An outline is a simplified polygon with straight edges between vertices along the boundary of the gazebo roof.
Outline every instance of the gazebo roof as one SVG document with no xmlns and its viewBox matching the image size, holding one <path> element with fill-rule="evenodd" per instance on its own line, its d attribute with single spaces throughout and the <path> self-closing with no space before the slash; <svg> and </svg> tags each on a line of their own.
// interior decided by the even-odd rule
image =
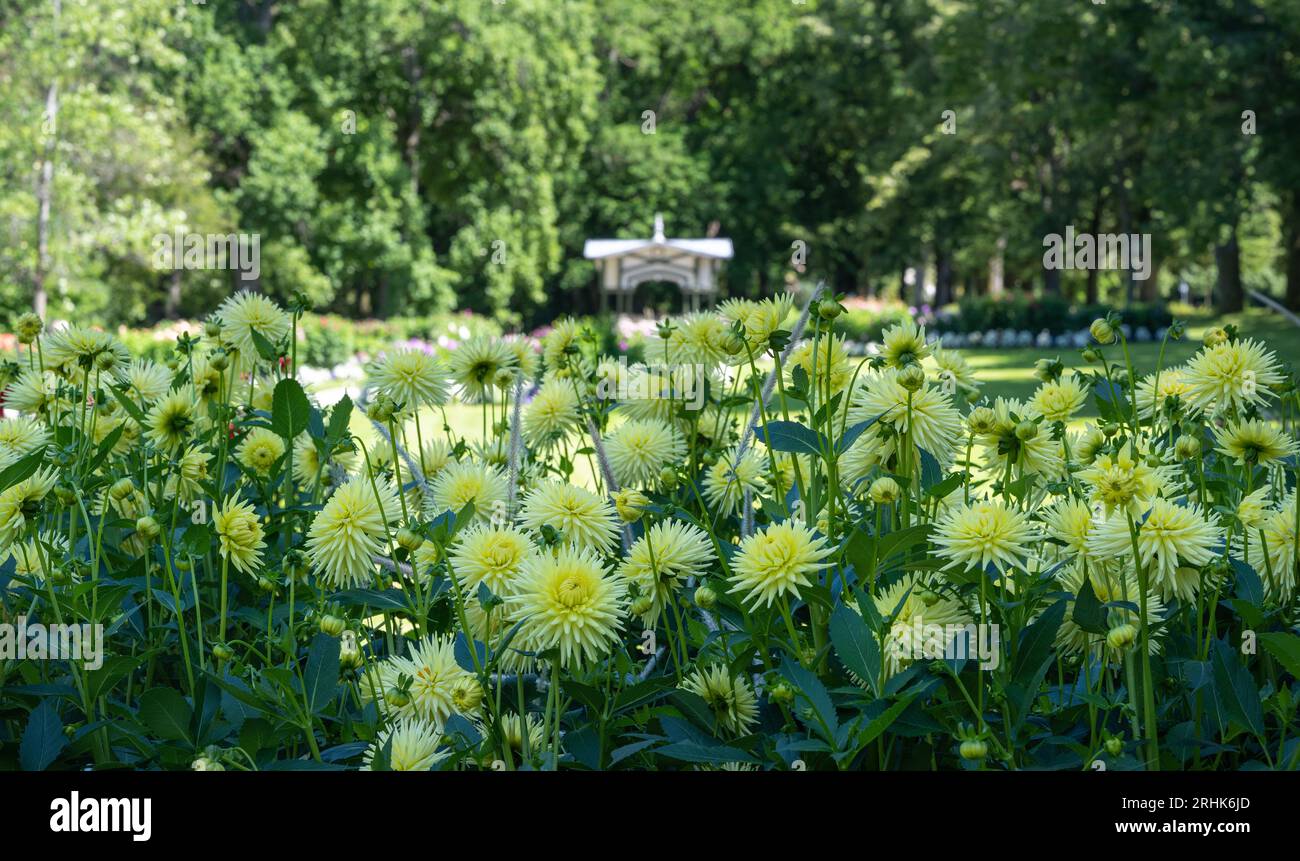
<svg viewBox="0 0 1300 861">
<path fill-rule="evenodd" d="M 726 238 L 669 239 L 665 237 L 662 215 L 655 215 L 655 236 L 649 240 L 639 239 L 589 239 L 584 243 L 584 258 L 595 260 L 633 255 L 660 258 L 667 256 L 676 256 L 673 252 L 692 256 L 716 259 L 731 259 L 734 253 L 732 241 Z"/>
</svg>

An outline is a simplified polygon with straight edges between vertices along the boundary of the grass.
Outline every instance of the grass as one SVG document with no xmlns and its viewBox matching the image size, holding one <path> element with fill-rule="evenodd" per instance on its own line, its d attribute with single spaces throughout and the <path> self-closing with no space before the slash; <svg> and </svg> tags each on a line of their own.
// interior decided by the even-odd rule
<svg viewBox="0 0 1300 861">
<path fill-rule="evenodd" d="M 1187 332 L 1181 341 L 1171 342 L 1166 346 L 1163 368 L 1169 368 L 1184 363 L 1200 348 L 1203 335 L 1210 327 L 1236 324 L 1241 335 L 1263 340 L 1284 365 L 1300 354 L 1300 329 L 1276 313 L 1262 309 L 1253 309 L 1239 313 L 1221 316 L 1204 316 L 1186 319 Z M 1040 383 L 1033 375 L 1035 362 L 1039 359 L 1059 356 L 1067 367 L 1086 368 L 1086 364 L 1077 352 L 1061 353 L 1034 348 L 976 349 L 961 351 L 982 385 L 980 390 L 991 398 L 1000 396 L 1027 399 Z M 1140 377 L 1155 371 L 1160 349 L 1160 342 L 1130 344 L 1130 351 L 1136 373 Z M 1116 344 L 1105 349 L 1109 361 L 1123 366 L 1123 353 Z M 1095 407 L 1090 401 L 1084 414 L 1095 415 Z"/>
</svg>

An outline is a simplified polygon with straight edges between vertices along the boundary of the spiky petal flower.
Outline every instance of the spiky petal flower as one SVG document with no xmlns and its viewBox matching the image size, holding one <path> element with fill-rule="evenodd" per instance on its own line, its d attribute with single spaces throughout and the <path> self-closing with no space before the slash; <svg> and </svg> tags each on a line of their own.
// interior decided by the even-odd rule
<svg viewBox="0 0 1300 861">
<path fill-rule="evenodd" d="M 1163 492 L 1169 481 L 1168 470 L 1163 467 L 1154 467 L 1149 464 L 1143 452 L 1132 445 L 1123 445 L 1115 454 L 1098 454 L 1089 467 L 1077 473 L 1078 478 L 1089 488 L 1091 502 L 1103 507 L 1107 516 L 1118 510 L 1138 514 L 1147 509 L 1152 499 Z"/>
<path fill-rule="evenodd" d="M 1140 607 L 1140 590 L 1137 576 L 1131 566 L 1122 569 L 1118 563 L 1098 563 L 1085 565 L 1079 563 L 1064 567 L 1057 575 L 1062 587 L 1076 597 L 1082 589 L 1086 571 L 1097 602 L 1106 607 L 1107 628 L 1126 624 L 1141 632 L 1141 615 L 1130 607 Z M 1123 659 L 1123 653 L 1108 646 L 1106 635 L 1087 632 L 1074 621 L 1075 600 L 1070 600 L 1056 638 L 1057 648 L 1065 655 L 1087 655 L 1091 658 L 1104 657 L 1109 664 L 1119 664 Z M 1148 583 L 1147 606 L 1149 633 L 1149 652 L 1154 655 L 1160 651 L 1166 627 L 1161 624 L 1166 611 L 1155 580 Z"/>
<path fill-rule="evenodd" d="M 8 466 L 26 456 L 44 449 L 50 439 L 49 430 L 38 421 L 29 416 L 7 418 L 0 421 L 0 469 Z"/>
<path fill-rule="evenodd" d="M 546 449 L 553 446 L 578 427 L 580 422 L 580 402 L 572 381 L 564 378 L 552 377 L 543 383 L 527 406 L 522 411 L 522 434 L 530 447 Z"/>
<path fill-rule="evenodd" d="M 567 667 L 587 665 L 604 657 L 618 640 L 627 601 L 627 583 L 622 577 L 604 571 L 600 557 L 592 550 L 576 547 L 560 547 L 554 552 L 538 552 L 525 563 L 517 594 L 505 598 L 508 607 L 516 608 L 523 621 L 518 635 L 528 651 L 541 652 L 557 648 L 561 665 Z"/>
<path fill-rule="evenodd" d="M 900 369 L 908 364 L 919 363 L 930 355 L 931 350 L 926 340 L 924 326 L 919 326 L 909 318 L 883 330 L 881 355 L 890 367 Z"/>
<path fill-rule="evenodd" d="M 370 479 L 362 477 L 349 481 L 338 488 L 312 522 L 306 542 L 307 554 L 313 566 L 327 584 L 336 588 L 353 588 L 367 583 L 375 570 L 374 555 L 383 553 L 389 525 L 399 518 L 401 513 L 400 501 L 391 483 L 385 480 L 376 481 L 373 488 Z"/>
<path fill-rule="evenodd" d="M 1266 466 L 1296 454 L 1298 448 L 1295 439 L 1277 427 L 1260 420 L 1230 421 L 1216 436 L 1216 450 L 1242 465 L 1257 466 Z"/>
<path fill-rule="evenodd" d="M 171 386 L 172 373 L 167 367 L 145 359 L 137 359 L 118 369 L 117 380 L 144 403 L 151 403 L 167 394 Z"/>
<path fill-rule="evenodd" d="M 803 524 L 791 520 L 773 524 L 743 540 L 732 562 L 732 578 L 735 584 L 729 591 L 743 594 L 742 600 L 754 607 L 771 605 L 776 601 L 789 595 L 800 597 L 800 589 L 811 585 L 818 572 L 829 564 L 823 560 L 833 552 L 824 540 Z"/>
<path fill-rule="evenodd" d="M 392 656 L 380 663 L 372 677 L 369 673 L 363 676 L 363 692 L 367 699 L 375 701 L 399 719 L 421 719 L 440 729 L 453 712 L 457 688 L 466 678 L 474 679 L 473 673 L 461 667 L 455 658 L 455 636 L 429 636 L 409 646 L 409 654 L 402 656 Z M 402 676 L 410 680 L 409 688 L 400 699 L 392 695 L 400 689 Z"/>
<path fill-rule="evenodd" d="M 995 499 L 953 506 L 942 514 L 935 524 L 933 541 L 937 546 L 937 554 L 948 561 L 944 568 L 986 568 L 991 565 L 1001 574 L 1020 563 L 1027 555 L 1036 535 L 1033 525 L 1023 513 L 1006 505 L 1002 500 Z"/>
<path fill-rule="evenodd" d="M 497 526 L 478 523 L 464 530 L 458 535 L 450 557 L 455 573 L 462 582 L 468 595 L 475 596 L 480 583 L 485 584 L 492 593 L 499 596 L 511 594 L 515 589 L 522 566 L 534 549 L 527 535 L 512 526 Z"/>
<path fill-rule="evenodd" d="M 462 399 L 468 402 L 476 403 L 491 399 L 499 374 L 503 371 L 511 369 L 514 365 L 516 353 L 504 339 L 496 336 L 477 336 L 462 342 L 449 354 L 448 367 L 451 377 L 459 386 Z"/>
<path fill-rule="evenodd" d="M 262 551 L 265 547 L 263 528 L 252 504 L 233 496 L 228 498 L 213 511 L 213 527 L 219 539 L 220 552 L 238 570 L 247 574 L 256 573 L 262 566 Z"/>
<path fill-rule="evenodd" d="M 648 627 L 655 623 L 667 603 L 688 578 L 702 576 L 714 557 L 714 550 L 708 535 L 696 526 L 674 520 L 667 520 L 653 525 L 631 547 L 620 569 L 620 573 L 637 588 L 640 596 L 649 596 L 652 605 L 641 615 Z"/>
<path fill-rule="evenodd" d="M 967 657 L 977 650 L 973 619 L 961 601 L 952 596 L 940 594 L 933 582 L 920 575 L 909 575 L 884 589 L 872 599 L 878 614 L 890 624 L 881 646 L 886 678 L 891 676 L 916 660 L 940 660 L 957 656 L 957 648 L 965 648 Z M 972 637 L 962 644 L 959 639 L 963 634 Z"/>
<path fill-rule="evenodd" d="M 1131 533 L 1131 524 L 1136 527 L 1139 560 L 1149 573 L 1150 583 L 1158 585 L 1163 597 L 1176 596 L 1184 600 L 1192 599 L 1197 583 L 1177 576 L 1179 567 L 1201 567 L 1210 562 L 1219 550 L 1215 547 L 1221 540 L 1220 530 L 1206 518 L 1198 504 L 1178 505 L 1169 500 L 1156 498 L 1141 522 L 1131 521 L 1125 513 L 1117 513 L 1095 527 L 1088 540 L 1089 553 L 1100 559 L 1132 558 L 1133 539 Z"/>
<path fill-rule="evenodd" d="M 256 427 L 250 430 L 236 449 L 236 457 L 241 465 L 262 478 L 269 476 L 271 469 L 284 454 L 286 447 L 280 435 L 267 428 Z"/>
<path fill-rule="evenodd" d="M 680 688 L 695 694 L 704 700 L 714 715 L 718 726 L 735 735 L 744 735 L 754 726 L 758 717 L 757 699 L 749 682 L 741 675 L 734 675 L 724 666 L 715 664 L 705 668 L 696 668 L 681 683 Z"/>
<path fill-rule="evenodd" d="M 53 488 L 57 480 L 57 470 L 52 466 L 45 466 L 29 477 L 13 485 L 0 493 L 0 546 L 8 546 L 26 529 L 29 518 L 38 516 L 42 502 Z"/>
<path fill-rule="evenodd" d="M 1082 407 L 1086 401 L 1088 390 L 1080 375 L 1068 374 L 1057 380 L 1042 383 L 1031 398 L 1029 403 L 1030 411 L 1042 416 L 1049 422 L 1068 422 Z"/>
<path fill-rule="evenodd" d="M 702 493 L 714 512 L 726 515 L 736 512 L 743 500 L 745 488 L 756 492 L 763 488 L 764 463 L 760 455 L 751 447 L 740 453 L 737 446 L 719 455 L 717 461 L 707 469 Z"/>
<path fill-rule="evenodd" d="M 499 511 L 504 511 L 507 490 L 505 478 L 496 467 L 467 461 L 449 463 L 439 472 L 432 482 L 430 504 L 432 508 L 425 513 L 436 516 L 446 511 L 459 512 L 468 504 L 473 504 L 476 519 L 487 520 Z"/>
<path fill-rule="evenodd" d="M 1252 339 L 1239 339 L 1204 347 L 1185 365 L 1184 378 L 1188 386 L 1187 399 L 1195 407 L 1220 413 L 1241 409 L 1250 404 L 1263 404 L 1271 395 L 1270 388 L 1279 385 L 1283 380 L 1274 354 L 1261 343 Z"/>
<path fill-rule="evenodd" d="M 889 369 L 880 374 L 873 375 L 857 388 L 848 417 L 850 425 L 877 419 L 882 423 L 892 426 L 898 435 L 908 434 L 913 447 L 913 462 L 919 462 L 916 448 L 927 450 L 943 465 L 951 463 L 956 445 L 962 434 L 961 416 L 952 403 L 951 397 L 936 386 L 926 384 L 911 394 L 898 381 L 898 371 Z"/>
<path fill-rule="evenodd" d="M 616 479 L 621 486 L 644 487 L 652 484 L 665 466 L 679 463 L 685 454 L 685 446 L 679 434 L 671 426 L 652 420 L 634 421 L 625 423 L 614 430 L 604 441 L 606 454 Z"/>
<path fill-rule="evenodd" d="M 441 732 L 433 725 L 419 719 L 405 719 L 397 722 L 390 728 L 381 732 L 364 756 L 363 771 L 373 770 L 375 761 L 386 748 L 388 752 L 388 769 L 394 771 L 426 772 L 448 757 L 448 752 L 440 751 Z"/>
<path fill-rule="evenodd" d="M 226 299 L 212 315 L 221 324 L 221 336 L 224 342 L 234 347 L 232 369 L 238 373 L 246 372 L 252 369 L 260 358 L 253 332 L 264 338 L 273 345 L 279 345 L 288 335 L 291 325 L 290 317 L 273 301 L 263 295 L 249 291 L 241 291 Z"/>
<path fill-rule="evenodd" d="M 406 410 L 413 410 L 426 406 L 439 406 L 445 404 L 449 395 L 449 387 L 442 364 L 432 355 L 419 350 L 399 350 L 390 353 L 373 363 L 369 370 L 369 380 L 379 394 L 387 395 Z"/>
<path fill-rule="evenodd" d="M 539 530 L 544 526 L 548 526 L 560 533 L 565 543 L 577 547 L 605 551 L 610 551 L 618 540 L 619 522 L 616 510 L 611 502 L 589 491 L 567 483 L 547 482 L 529 492 L 522 501 L 521 520 L 529 530 Z"/>
<path fill-rule="evenodd" d="M 184 443 L 188 441 L 195 428 L 196 422 L 195 403 L 191 393 L 183 389 L 176 389 L 155 404 L 145 417 L 145 436 L 157 448 L 166 452 L 173 452 Z"/>
<path fill-rule="evenodd" d="M 1252 553 L 1261 547 L 1267 557 L 1266 563 L 1256 566 L 1265 581 L 1266 591 L 1271 598 L 1279 603 L 1289 602 L 1295 593 L 1297 578 L 1297 570 L 1300 560 L 1298 554 L 1296 496 L 1292 491 L 1278 509 L 1268 515 L 1259 529 L 1260 534 L 1251 541 Z"/>
</svg>

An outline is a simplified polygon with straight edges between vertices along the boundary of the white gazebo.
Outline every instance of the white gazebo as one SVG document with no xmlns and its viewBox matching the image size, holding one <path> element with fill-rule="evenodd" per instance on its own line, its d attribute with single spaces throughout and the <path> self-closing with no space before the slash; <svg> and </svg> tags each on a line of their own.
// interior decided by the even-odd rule
<svg viewBox="0 0 1300 861">
<path fill-rule="evenodd" d="M 677 284 L 681 291 L 685 307 L 696 311 L 703 305 L 712 306 L 718 292 L 717 276 L 723 261 L 733 257 L 733 243 L 728 238 L 667 239 L 665 235 L 662 215 L 655 216 L 655 231 L 653 239 L 588 239 L 584 246 L 584 257 L 595 262 L 601 294 L 602 310 L 609 310 L 609 296 L 614 296 L 614 310 L 618 313 L 630 313 L 636 287 L 646 282 L 661 281 Z"/>
</svg>

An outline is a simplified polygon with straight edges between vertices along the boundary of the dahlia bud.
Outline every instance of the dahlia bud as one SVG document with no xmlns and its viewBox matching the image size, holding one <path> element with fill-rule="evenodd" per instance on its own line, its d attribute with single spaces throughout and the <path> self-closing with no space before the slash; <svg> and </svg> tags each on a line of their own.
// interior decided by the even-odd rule
<svg viewBox="0 0 1300 861">
<path fill-rule="evenodd" d="M 382 394 L 377 397 L 367 406 L 366 413 L 369 418 L 382 424 L 386 424 L 391 420 L 396 409 L 395 405 L 391 398 Z"/>
<path fill-rule="evenodd" d="M 876 479 L 869 488 L 869 496 L 873 502 L 879 505 L 884 504 L 893 504 L 901 498 L 902 489 L 894 479 L 886 476 Z"/>
<path fill-rule="evenodd" d="M 925 382 L 925 371 L 918 365 L 913 363 L 906 366 L 898 372 L 897 381 L 904 389 L 910 392 L 915 392 L 921 389 Z"/>
<path fill-rule="evenodd" d="M 136 533 L 146 540 L 151 540 L 157 537 L 160 532 L 160 527 L 156 520 L 151 516 L 146 515 L 137 519 L 136 524 Z"/>
<path fill-rule="evenodd" d="M 778 703 L 788 705 L 793 703 L 795 694 L 790 685 L 783 681 L 778 683 L 770 689 L 769 696 L 772 701 Z"/>
<path fill-rule="evenodd" d="M 1115 338 L 1115 332 L 1113 328 L 1107 320 L 1103 318 L 1097 318 L 1091 325 L 1089 330 L 1090 334 L 1095 341 L 1102 345 L 1108 345 L 1114 342 Z"/>
<path fill-rule="evenodd" d="M 1095 349 L 1091 347 L 1086 347 L 1081 352 L 1081 357 L 1085 362 L 1094 363 L 1101 359 L 1101 354 Z"/>
<path fill-rule="evenodd" d="M 832 320 L 839 316 L 843 309 L 839 303 L 829 297 L 821 300 L 818 305 L 818 313 L 821 318 L 827 320 Z"/>
<path fill-rule="evenodd" d="M 112 371 L 118 362 L 118 356 L 110 350 L 106 350 L 97 354 L 94 360 L 95 368 L 102 372 Z"/>
<path fill-rule="evenodd" d="M 633 615 L 642 616 L 647 614 L 654 608 L 654 601 L 649 595 L 641 595 L 632 602 L 629 608 L 629 612 Z"/>
<path fill-rule="evenodd" d="M 987 755 L 987 743 L 979 739 L 967 739 L 961 743 L 959 751 L 962 758 L 967 761 L 976 762 L 985 759 Z"/>
<path fill-rule="evenodd" d="M 331 614 L 328 614 L 321 617 L 319 624 L 319 628 L 321 632 L 333 637 L 339 637 L 346 629 L 346 624 L 345 620 Z"/>
<path fill-rule="evenodd" d="M 384 700 L 388 705 L 398 709 L 401 709 L 410 703 L 410 696 L 408 692 L 398 688 L 394 687 L 388 689 L 384 694 Z"/>
<path fill-rule="evenodd" d="M 701 585 L 696 590 L 694 594 L 694 601 L 701 609 L 708 610 L 712 609 L 716 604 L 718 598 L 716 591 L 707 585 Z"/>
<path fill-rule="evenodd" d="M 1106 739 L 1104 743 L 1105 748 L 1108 754 L 1114 757 L 1120 755 L 1123 751 L 1123 739 L 1120 737 L 1113 736 Z"/>
<path fill-rule="evenodd" d="M 213 646 L 212 651 L 214 657 L 219 661 L 223 662 L 231 660 L 234 656 L 233 650 L 227 645 L 223 643 L 218 643 Z"/>
<path fill-rule="evenodd" d="M 220 337 L 222 331 L 222 327 L 219 321 L 215 320 L 209 320 L 205 325 L 205 333 L 207 337 L 215 339 Z"/>
<path fill-rule="evenodd" d="M 125 477 L 116 481 L 110 488 L 110 494 L 114 499 L 119 501 L 125 498 L 135 491 L 135 486 L 131 479 Z"/>
<path fill-rule="evenodd" d="M 208 357 L 208 364 L 214 369 L 220 372 L 225 371 L 229 366 L 229 358 L 228 353 L 224 350 L 216 350 Z"/>
<path fill-rule="evenodd" d="M 1196 437 L 1188 434 L 1183 434 L 1177 438 L 1175 445 L 1175 453 L 1179 459 L 1189 461 L 1194 460 L 1199 458 L 1201 453 L 1201 443 Z"/>
<path fill-rule="evenodd" d="M 969 414 L 967 421 L 970 432 L 976 435 L 985 435 L 993 432 L 997 422 L 997 415 L 990 407 L 978 407 Z"/>
<path fill-rule="evenodd" d="M 20 316 L 16 323 L 15 330 L 19 343 L 28 345 L 34 342 L 43 330 L 43 322 L 35 313 L 27 312 Z"/>
<path fill-rule="evenodd" d="M 1064 371 L 1064 367 L 1059 358 L 1051 359 L 1044 358 L 1036 360 L 1035 369 L 1035 375 L 1041 382 L 1051 382 L 1058 379 Z"/>
<path fill-rule="evenodd" d="M 634 489 L 625 488 L 615 493 L 613 498 L 617 512 L 622 520 L 627 523 L 633 523 L 640 519 L 646 507 L 650 504 L 650 500 L 642 493 Z"/>
<path fill-rule="evenodd" d="M 1123 650 L 1131 646 L 1137 638 L 1138 634 L 1137 629 L 1131 624 L 1126 623 L 1118 625 L 1110 630 L 1107 635 L 1107 643 L 1112 649 L 1119 650 Z"/>
<path fill-rule="evenodd" d="M 676 469 L 672 467 L 664 467 L 659 474 L 659 484 L 666 490 L 670 491 L 676 488 L 678 481 L 678 475 Z"/>
<path fill-rule="evenodd" d="M 192 764 L 192 770 L 197 771 L 225 771 L 224 767 L 220 762 L 205 755 L 195 759 Z"/>
<path fill-rule="evenodd" d="M 63 485 L 56 487 L 55 494 L 56 498 L 60 504 L 70 507 L 76 503 L 77 499 L 76 492 L 71 488 Z"/>
<path fill-rule="evenodd" d="M 351 631 L 344 631 L 340 638 L 340 666 L 344 669 L 356 669 L 362 665 L 363 659 L 360 648 L 357 642 L 355 633 Z"/>
<path fill-rule="evenodd" d="M 1207 347 L 1212 348 L 1228 340 L 1228 334 L 1222 327 L 1213 327 L 1206 332 L 1203 338 L 1203 344 Z"/>
<path fill-rule="evenodd" d="M 746 348 L 746 343 L 745 339 L 734 333 L 730 333 L 723 343 L 724 348 L 728 355 L 735 356 L 744 352 Z"/>
<path fill-rule="evenodd" d="M 276 588 L 274 580 L 264 575 L 257 577 L 257 584 L 259 589 L 264 592 L 269 593 L 274 592 Z"/>
<path fill-rule="evenodd" d="M 424 539 L 412 530 L 406 527 L 400 527 L 396 534 L 396 541 L 398 545 L 409 553 L 414 553 L 424 543 Z"/>
<path fill-rule="evenodd" d="M 1016 425 L 1015 431 L 1016 437 L 1023 442 L 1027 442 L 1033 439 L 1037 436 L 1039 428 L 1036 422 L 1025 420 Z"/>
</svg>

